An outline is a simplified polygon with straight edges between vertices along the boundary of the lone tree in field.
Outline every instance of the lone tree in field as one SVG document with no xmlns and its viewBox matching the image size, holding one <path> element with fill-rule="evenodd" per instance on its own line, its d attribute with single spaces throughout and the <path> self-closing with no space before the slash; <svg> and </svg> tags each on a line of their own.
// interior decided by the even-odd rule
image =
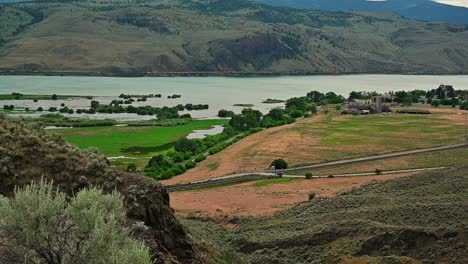
<svg viewBox="0 0 468 264">
<path fill-rule="evenodd" d="M 276 167 L 274 168 L 279 170 L 286 169 L 288 168 L 288 163 L 283 159 L 277 159 L 275 160 L 271 163 L 271 167 L 272 166 Z"/>
<path fill-rule="evenodd" d="M 12 252 L 13 259 L 9 262 L 20 263 L 35 263 L 62 264 L 75 263 L 79 264 L 90 263 L 94 264 L 103 263 L 121 263 L 128 264 L 133 263 L 142 264 L 151 263 L 148 248 L 141 243 L 131 238 L 128 231 L 125 227 L 126 219 L 125 210 L 122 197 L 117 192 L 107 196 L 97 189 L 84 190 L 68 201 L 65 194 L 58 191 L 50 184 L 42 182 L 38 184 L 33 184 L 22 189 L 16 189 L 14 198 L 0 197 L 0 242 L 8 247 L 6 252 Z"/>
</svg>

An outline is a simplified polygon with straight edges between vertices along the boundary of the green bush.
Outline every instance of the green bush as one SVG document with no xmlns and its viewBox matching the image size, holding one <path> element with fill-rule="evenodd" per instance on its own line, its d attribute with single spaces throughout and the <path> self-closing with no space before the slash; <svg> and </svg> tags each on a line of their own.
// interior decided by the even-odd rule
<svg viewBox="0 0 468 264">
<path fill-rule="evenodd" d="M 22 189 L 15 190 L 14 198 L 0 197 L 0 229 L 3 239 L 8 239 L 13 255 L 21 256 L 21 263 L 89 263 L 93 264 L 104 263 L 151 263 L 148 248 L 141 243 L 131 238 L 129 232 L 125 226 L 127 221 L 125 209 L 122 196 L 117 193 L 106 195 L 97 189 L 83 190 L 69 201 L 65 194 L 58 191 L 50 184 L 42 182 L 38 184 L 33 184 Z"/>
<path fill-rule="evenodd" d="M 290 114 L 291 117 L 294 118 L 298 118 L 303 116 L 304 114 L 304 112 L 299 110 L 293 110 Z"/>
<path fill-rule="evenodd" d="M 206 156 L 204 155 L 199 155 L 201 156 L 198 156 L 195 158 L 195 162 L 198 163 L 199 163 L 205 160 L 206 158 Z"/>
<path fill-rule="evenodd" d="M 127 165 L 127 172 L 136 172 L 137 168 L 136 164 L 132 163 L 131 163 Z"/>
<path fill-rule="evenodd" d="M 196 167 L 196 163 L 193 161 L 187 161 L 185 164 L 185 169 L 188 170 Z"/>
<path fill-rule="evenodd" d="M 383 171 L 380 169 L 376 169 L 375 172 L 377 175 L 381 175 Z"/>
<path fill-rule="evenodd" d="M 312 179 L 313 176 L 312 173 L 308 172 L 305 174 L 305 178 L 308 179 Z"/>
<path fill-rule="evenodd" d="M 288 168 L 288 163 L 283 159 L 277 159 L 273 161 L 270 166 L 274 166 L 276 170 L 277 169 L 279 170 L 286 169 Z"/>
</svg>

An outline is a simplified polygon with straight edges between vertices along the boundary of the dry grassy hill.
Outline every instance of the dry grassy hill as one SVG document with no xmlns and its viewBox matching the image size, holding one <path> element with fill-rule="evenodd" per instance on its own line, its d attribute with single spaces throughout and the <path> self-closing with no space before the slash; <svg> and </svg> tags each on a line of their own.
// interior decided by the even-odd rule
<svg viewBox="0 0 468 264">
<path fill-rule="evenodd" d="M 272 7 L 244 0 L 224 1 L 217 0 L 191 1 L 186 0 L 174 1 L 154 1 L 141 1 L 137 4 L 115 1 L 98 1 L 38 2 L 0 5 L 0 70 L 22 72 L 87 72 L 91 74 L 140 75 L 147 72 L 188 71 L 226 71 L 286 73 L 290 74 L 325 73 L 468 73 L 468 28 L 464 26 L 418 22 L 391 15 L 360 13 L 309 11 Z"/>
<path fill-rule="evenodd" d="M 271 217 L 240 219 L 232 219 L 228 221 L 230 228 L 221 227 L 209 221 L 192 219 L 183 221 L 190 229 L 198 241 L 205 241 L 205 247 L 221 249 L 225 252 L 220 255 L 235 260 L 229 263 L 416 263 L 468 263 L 467 239 L 468 235 L 468 217 L 466 209 L 468 205 L 468 167 L 437 172 L 427 173 L 382 182 L 378 182 L 340 194 L 334 198 L 317 198 Z"/>
</svg>

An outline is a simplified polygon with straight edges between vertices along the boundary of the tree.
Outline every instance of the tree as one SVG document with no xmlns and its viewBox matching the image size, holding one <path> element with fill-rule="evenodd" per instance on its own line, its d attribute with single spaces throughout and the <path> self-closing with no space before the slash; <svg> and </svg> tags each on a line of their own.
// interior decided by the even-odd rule
<svg viewBox="0 0 468 264">
<path fill-rule="evenodd" d="M 198 140 L 194 139 L 181 138 L 175 143 L 174 147 L 177 152 L 190 152 L 194 154 L 198 152 L 199 144 Z"/>
<path fill-rule="evenodd" d="M 159 155 L 152 157 L 149 161 L 147 167 L 154 167 L 160 169 L 160 170 L 163 169 L 167 168 L 171 166 L 171 163 L 166 159 L 164 155 L 160 154 Z"/>
<path fill-rule="evenodd" d="M 122 196 L 117 193 L 107 195 L 94 188 L 81 191 L 70 200 L 62 193 L 55 189 L 52 184 L 48 184 L 42 181 L 38 184 L 32 184 L 22 189 L 16 189 L 13 198 L 9 199 L 4 197 L 0 197 L 0 229 L 2 241 L 6 241 L 11 251 L 15 252 L 17 256 L 22 256 L 17 261 L 27 263 L 44 263 L 51 264 L 74 263 L 89 263 L 93 264 L 104 263 L 151 263 L 148 248 L 141 243 L 131 238 L 129 232 L 125 227 L 126 215 Z"/>
<path fill-rule="evenodd" d="M 275 160 L 271 163 L 271 167 L 272 166 L 276 167 L 274 168 L 279 170 L 286 169 L 288 168 L 288 163 L 283 159 L 277 159 Z"/>
<path fill-rule="evenodd" d="M 292 110 L 296 109 L 304 111 L 306 110 L 307 99 L 303 97 L 296 97 L 294 98 L 288 99 L 286 102 L 286 109 L 292 109 Z"/>
<path fill-rule="evenodd" d="M 276 109 L 278 108 L 270 110 L 270 111 L 267 116 L 271 117 L 271 119 L 275 121 L 279 121 L 283 120 L 284 112 L 284 110 L 282 109 Z"/>
<path fill-rule="evenodd" d="M 324 94 L 317 91 L 314 91 L 307 93 L 307 98 L 311 101 L 315 103 L 318 103 L 324 100 L 325 95 Z"/>
<path fill-rule="evenodd" d="M 431 105 L 431 106 L 435 107 L 439 107 L 440 105 L 440 100 L 432 100 Z"/>
<path fill-rule="evenodd" d="M 298 118 L 303 116 L 305 114 L 300 110 L 293 110 L 290 114 L 291 117 L 294 118 Z"/>
<path fill-rule="evenodd" d="M 57 100 L 58 98 L 59 97 L 55 94 L 54 93 L 51 97 L 52 100 Z"/>
<path fill-rule="evenodd" d="M 223 109 L 222 109 L 218 111 L 218 117 L 224 118 L 229 117 L 231 117 L 235 115 L 236 114 L 232 111 L 230 111 Z"/>
</svg>

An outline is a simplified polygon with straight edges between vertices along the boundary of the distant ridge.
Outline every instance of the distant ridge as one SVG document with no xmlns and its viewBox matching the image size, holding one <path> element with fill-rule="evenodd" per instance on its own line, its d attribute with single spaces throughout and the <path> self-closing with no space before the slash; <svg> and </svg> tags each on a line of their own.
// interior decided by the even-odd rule
<svg viewBox="0 0 468 264">
<path fill-rule="evenodd" d="M 411 19 L 415 19 L 436 22 L 443 22 L 463 24 L 468 24 L 468 8 L 456 6 L 435 2 L 431 0 L 399 0 L 377 1 L 355 0 L 258 0 L 264 3 L 276 6 L 283 6 L 306 9 L 315 9 L 333 11 L 356 11 L 379 12 L 395 13 Z"/>
<path fill-rule="evenodd" d="M 411 74 L 467 74 L 468 69 L 468 26 L 442 23 L 427 23 L 403 18 L 397 15 L 379 13 L 306 10 L 271 6 L 247 0 L 143 0 L 133 4 L 123 0 L 36 2 L 0 5 L 0 73 L 15 74 L 74 74 L 128 76 L 206 75 L 307 74 L 396 73 Z"/>
</svg>

